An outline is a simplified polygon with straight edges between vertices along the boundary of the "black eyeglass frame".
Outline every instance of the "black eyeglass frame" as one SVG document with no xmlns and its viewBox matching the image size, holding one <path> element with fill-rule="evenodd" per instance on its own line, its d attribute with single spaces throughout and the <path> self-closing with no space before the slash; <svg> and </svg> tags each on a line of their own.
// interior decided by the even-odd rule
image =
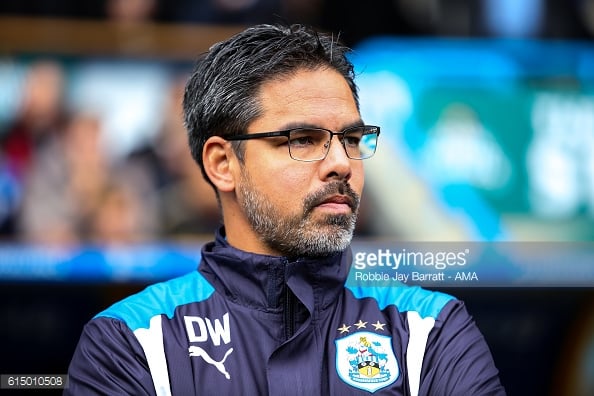
<svg viewBox="0 0 594 396">
<path fill-rule="evenodd" d="M 288 141 L 292 132 L 303 130 L 327 132 L 330 133 L 329 145 L 323 158 L 308 160 L 294 158 L 289 147 L 289 154 L 292 159 L 305 162 L 312 162 L 324 160 L 329 153 L 329 149 L 333 136 L 343 136 L 347 133 L 353 130 L 362 128 L 372 130 L 372 132 L 364 133 L 363 135 L 375 134 L 377 139 L 380 134 L 380 127 L 373 125 L 359 125 L 355 126 L 349 127 L 340 132 L 335 132 L 324 128 L 316 127 L 298 127 L 285 130 L 247 134 L 228 136 L 223 136 L 224 139 L 228 141 L 236 141 L 256 139 L 272 137 L 286 137 Z M 376 153 L 377 143 L 372 152 L 369 156 L 361 158 L 351 157 L 348 152 L 343 139 L 339 139 L 348 158 L 356 160 L 362 160 L 370 158 Z"/>
</svg>

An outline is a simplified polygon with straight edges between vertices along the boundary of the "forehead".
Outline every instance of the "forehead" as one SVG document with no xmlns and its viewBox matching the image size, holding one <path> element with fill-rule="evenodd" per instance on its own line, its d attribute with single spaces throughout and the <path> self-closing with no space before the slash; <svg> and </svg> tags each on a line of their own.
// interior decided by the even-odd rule
<svg viewBox="0 0 594 396">
<path fill-rule="evenodd" d="M 289 75 L 267 81 L 260 88 L 258 93 L 261 109 L 260 115 L 248 129 L 252 131 L 274 128 L 283 130 L 283 125 L 293 125 L 301 123 L 334 129 L 349 125 L 359 120 L 360 116 L 353 94 L 345 78 L 335 70 L 326 68 L 312 70 L 306 69 L 301 69 Z"/>
</svg>

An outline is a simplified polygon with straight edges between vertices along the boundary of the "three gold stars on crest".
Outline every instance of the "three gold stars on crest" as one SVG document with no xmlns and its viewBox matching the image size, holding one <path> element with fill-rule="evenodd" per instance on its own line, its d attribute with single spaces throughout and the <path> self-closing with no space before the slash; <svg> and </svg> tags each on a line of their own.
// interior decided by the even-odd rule
<svg viewBox="0 0 594 396">
<path fill-rule="evenodd" d="M 364 322 L 360 319 L 357 323 L 348 326 L 344 323 L 341 328 L 336 329 L 340 332 L 340 334 L 348 333 L 349 332 L 351 327 L 354 326 L 356 327 L 356 331 L 367 327 L 368 322 Z M 380 330 L 384 330 L 385 323 L 380 323 L 379 319 L 376 323 L 371 324 L 375 329 L 376 331 Z"/>
</svg>

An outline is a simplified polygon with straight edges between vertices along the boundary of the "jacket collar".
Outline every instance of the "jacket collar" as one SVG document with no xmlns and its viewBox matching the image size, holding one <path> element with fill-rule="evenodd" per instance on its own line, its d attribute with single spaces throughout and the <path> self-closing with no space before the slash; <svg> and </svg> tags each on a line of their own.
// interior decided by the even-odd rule
<svg viewBox="0 0 594 396">
<path fill-rule="evenodd" d="M 198 269 L 210 282 L 218 292 L 237 303 L 268 311 L 281 311 L 283 298 L 287 286 L 310 312 L 326 308 L 334 301 L 343 288 L 350 268 L 352 255 L 350 249 L 322 258 L 304 258 L 291 261 L 284 257 L 263 255 L 246 252 L 232 247 L 225 238 L 224 228 L 220 227 L 216 234 L 215 240 L 202 247 L 202 260 Z"/>
</svg>

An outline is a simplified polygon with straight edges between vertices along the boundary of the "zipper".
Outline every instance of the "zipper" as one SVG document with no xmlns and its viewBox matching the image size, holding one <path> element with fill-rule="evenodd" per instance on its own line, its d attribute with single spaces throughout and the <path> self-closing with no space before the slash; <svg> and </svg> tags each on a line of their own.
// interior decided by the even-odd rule
<svg viewBox="0 0 594 396">
<path fill-rule="evenodd" d="M 283 284 L 284 288 L 284 326 L 285 340 L 289 340 L 295 333 L 296 321 L 297 299 L 296 297 L 288 285 L 288 270 L 289 260 L 285 261 L 284 280 Z"/>
<path fill-rule="evenodd" d="M 285 340 L 289 339 L 294 335 L 295 331 L 295 312 L 296 298 L 286 283 L 285 284 L 284 314 L 285 334 Z"/>
</svg>

